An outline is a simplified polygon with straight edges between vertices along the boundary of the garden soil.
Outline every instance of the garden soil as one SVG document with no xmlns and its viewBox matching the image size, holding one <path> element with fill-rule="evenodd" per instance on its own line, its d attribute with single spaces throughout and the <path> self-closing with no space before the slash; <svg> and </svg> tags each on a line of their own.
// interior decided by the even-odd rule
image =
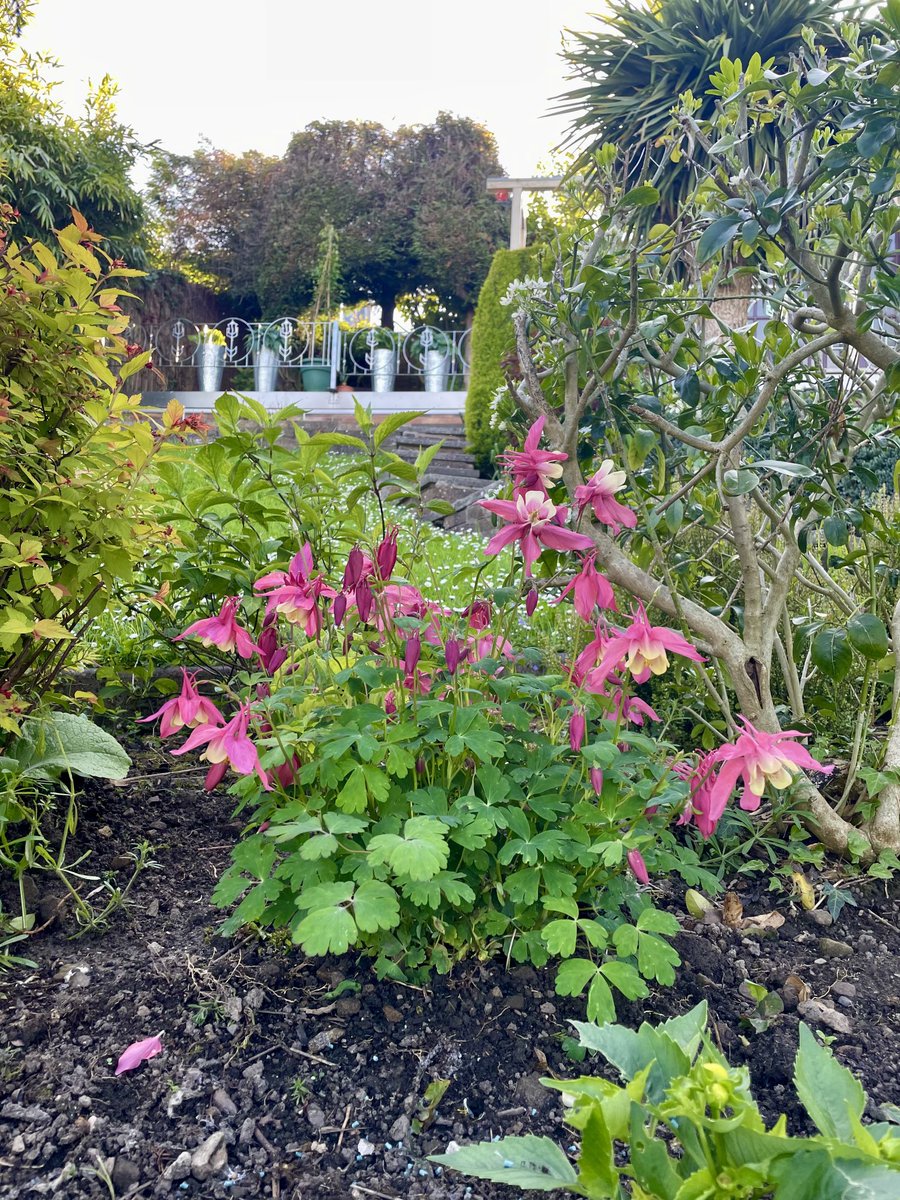
<svg viewBox="0 0 900 1200">
<path fill-rule="evenodd" d="M 70 1200 L 168 1196 L 190 1200 L 321 1200 L 428 1197 L 444 1200 L 493 1200 L 518 1194 L 434 1168 L 425 1157 L 465 1142 L 516 1133 L 547 1134 L 569 1151 L 576 1150 L 558 1096 L 540 1085 L 540 1076 L 581 1073 L 566 1053 L 567 1019 L 584 1017 L 582 1001 L 555 997 L 552 970 L 508 969 L 503 961 L 463 964 L 425 989 L 376 981 L 365 961 L 305 961 L 294 947 L 248 936 L 227 940 L 215 936 L 221 916 L 208 901 L 240 830 L 227 795 L 203 793 L 199 773 L 171 765 L 160 751 L 142 752 L 132 781 L 90 785 L 83 798 L 73 852 L 92 851 L 82 872 L 128 879 L 128 853 L 142 838 L 154 843 L 154 859 L 104 933 L 72 938 L 77 929 L 59 883 L 37 876 L 32 898 L 46 929 L 21 948 L 38 965 L 0 976 L 0 1197 L 10 1200 L 47 1196 Z M 900 888 L 868 884 L 829 928 L 782 897 L 777 906 L 787 920 L 769 939 L 749 938 L 721 924 L 692 922 L 674 894 L 667 901 L 685 926 L 676 943 L 684 961 L 676 986 L 619 1008 L 622 1021 L 656 1020 L 708 1000 L 714 1036 L 734 1063 L 747 1063 L 767 1119 L 785 1109 L 794 1132 L 807 1130 L 790 1083 L 798 1033 L 797 1003 L 807 996 L 840 1061 L 861 1075 L 873 1117 L 883 1103 L 900 1103 Z M 784 992 L 787 1011 L 758 1033 L 742 1022 L 753 1006 L 741 985 L 748 979 Z M 115 1077 L 117 1057 L 129 1043 L 160 1034 L 164 1051 L 134 1071 Z M 746 914 L 764 912 L 775 903 L 763 884 L 738 887 Z"/>
</svg>

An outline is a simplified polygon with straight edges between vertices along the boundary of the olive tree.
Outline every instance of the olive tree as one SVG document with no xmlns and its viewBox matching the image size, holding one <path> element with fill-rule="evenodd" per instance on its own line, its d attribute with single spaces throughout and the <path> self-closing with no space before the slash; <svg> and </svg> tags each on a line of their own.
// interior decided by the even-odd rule
<svg viewBox="0 0 900 1200">
<path fill-rule="evenodd" d="M 897 182 L 900 124 L 896 121 L 900 3 L 892 0 L 879 33 L 862 42 L 857 27 L 844 27 L 845 46 L 830 55 L 807 30 L 784 71 L 776 73 L 756 54 L 745 63 L 724 59 L 709 81 L 715 103 L 707 117 L 692 92 L 672 97 L 673 117 L 666 136 L 669 153 L 697 161 L 697 181 L 674 225 L 644 221 L 659 192 L 646 182 L 622 194 L 616 147 L 601 147 L 595 161 L 605 200 L 604 216 L 563 248 L 553 281 L 513 287 L 520 379 L 510 394 L 529 420 L 543 415 L 550 446 L 567 453 L 563 479 L 572 500 L 594 458 L 621 458 L 643 519 L 623 539 L 582 513 L 581 527 L 597 545 L 596 561 L 613 583 L 677 621 L 709 659 L 700 672 L 704 693 L 729 735 L 741 715 L 766 732 L 809 719 L 805 699 L 819 676 L 846 677 L 847 699 L 860 712 L 847 748 L 848 780 L 843 796 L 825 795 L 812 777 L 795 783 L 810 826 L 830 849 L 869 858 L 900 847 L 900 721 L 895 720 L 883 751 L 878 785 L 864 804 L 848 803 L 879 688 L 890 691 L 894 652 L 900 647 L 900 614 L 888 519 L 877 505 L 847 502 L 844 487 L 860 447 L 890 434 L 897 404 L 898 366 Z M 744 280 L 756 319 L 739 329 L 728 328 L 709 303 L 723 281 Z M 894 673 L 894 713 L 899 713 L 900 671 Z"/>
</svg>

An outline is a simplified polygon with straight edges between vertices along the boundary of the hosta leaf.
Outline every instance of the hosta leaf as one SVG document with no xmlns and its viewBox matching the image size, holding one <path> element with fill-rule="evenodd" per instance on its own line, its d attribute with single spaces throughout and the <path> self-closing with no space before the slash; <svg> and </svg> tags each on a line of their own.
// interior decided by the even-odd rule
<svg viewBox="0 0 900 1200">
<path fill-rule="evenodd" d="M 25 773 L 57 774 L 66 771 L 87 778 L 122 779 L 127 775 L 131 764 L 130 759 L 116 739 L 85 717 L 67 713 L 52 713 L 42 719 L 26 722 L 22 751 L 17 746 L 17 755 Z"/>
<path fill-rule="evenodd" d="M 463 1147 L 452 1154 L 429 1156 L 429 1160 L 479 1178 L 516 1187 L 541 1191 L 552 1191 L 577 1182 L 577 1173 L 562 1151 L 549 1138 L 528 1135 L 520 1137 L 507 1137 L 498 1142 L 487 1142 Z"/>
</svg>

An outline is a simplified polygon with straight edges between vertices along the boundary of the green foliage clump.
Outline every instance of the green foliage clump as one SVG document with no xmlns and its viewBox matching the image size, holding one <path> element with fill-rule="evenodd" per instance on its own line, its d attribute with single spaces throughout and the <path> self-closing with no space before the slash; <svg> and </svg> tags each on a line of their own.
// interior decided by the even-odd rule
<svg viewBox="0 0 900 1200">
<path fill-rule="evenodd" d="M 17 40 L 17 31 L 30 17 L 32 4 L 0 0 L 0 200 L 20 209 L 19 237 L 48 238 L 70 220 L 70 206 L 78 209 L 92 225 L 102 229 L 110 251 L 138 268 L 147 265 L 144 203 L 129 174 L 143 151 L 133 130 L 117 121 L 114 104 L 117 88 L 108 75 L 89 94 L 83 119 L 67 116 L 52 94 L 53 83 L 45 75 L 50 60 L 27 53 Z"/>
<path fill-rule="evenodd" d="M 509 1137 L 433 1157 L 432 1161 L 483 1179 L 541 1192 L 556 1191 L 597 1200 L 619 1200 L 627 1194 L 647 1200 L 726 1197 L 730 1200 L 789 1199 L 833 1196 L 853 1200 L 900 1195 L 900 1111 L 888 1105 L 888 1121 L 863 1126 L 866 1095 L 860 1083 L 801 1022 L 793 1086 L 819 1134 L 809 1137 L 788 1136 L 785 1115 L 768 1131 L 752 1094 L 747 1068 L 731 1068 L 706 1032 L 707 1008 L 705 1000 L 688 1013 L 653 1026 L 644 1022 L 637 1031 L 613 1024 L 602 1027 L 576 1022 L 581 1048 L 601 1053 L 624 1080 L 624 1087 L 600 1077 L 541 1081 L 569 1100 L 565 1120 L 582 1135 L 578 1167 L 547 1137 Z"/>
<path fill-rule="evenodd" d="M 513 308 L 502 303 L 511 283 L 539 271 L 539 250 L 533 246 L 517 250 L 501 249 L 495 253 L 490 269 L 479 294 L 471 332 L 471 370 L 465 410 L 465 425 L 469 446 L 480 469 L 486 473 L 490 472 L 495 454 L 501 449 L 500 437 L 493 425 L 493 409 L 495 392 L 506 382 L 502 361 L 514 351 L 515 341 L 512 322 Z"/>
<path fill-rule="evenodd" d="M 122 281 L 138 273 L 105 256 L 99 238 L 79 213 L 57 235 L 54 249 L 36 241 L 26 249 L 12 240 L 12 213 L 8 206 L 0 214 L 0 551 L 0 727 L 15 736 L 18 714 L 43 694 L 92 620 L 104 610 L 115 582 L 131 579 L 134 566 L 159 531 L 148 516 L 152 506 L 144 485 L 145 472 L 164 438 L 177 431 L 179 413 L 170 413 L 160 429 L 137 417 L 137 399 L 122 394 L 122 383 L 148 363 L 149 355 L 129 346 L 124 335 L 128 322 L 117 306 Z"/>
</svg>

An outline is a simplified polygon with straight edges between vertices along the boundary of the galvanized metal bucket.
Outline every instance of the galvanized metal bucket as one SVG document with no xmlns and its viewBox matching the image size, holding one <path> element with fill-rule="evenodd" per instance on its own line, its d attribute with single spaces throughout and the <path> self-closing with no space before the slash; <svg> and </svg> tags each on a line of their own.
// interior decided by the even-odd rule
<svg viewBox="0 0 900 1200">
<path fill-rule="evenodd" d="M 195 359 L 198 375 L 198 389 L 203 392 L 215 392 L 221 390 L 222 377 L 225 363 L 226 349 L 224 345 L 202 343 L 197 346 L 195 354 Z"/>
<path fill-rule="evenodd" d="M 424 388 L 427 393 L 442 392 L 447 391 L 450 363 L 450 355 L 440 350 L 426 350 L 423 354 L 423 364 Z"/>
<path fill-rule="evenodd" d="M 280 359 L 276 350 L 266 346 L 261 346 L 256 350 L 254 358 L 254 382 L 255 390 L 259 392 L 273 392 L 277 390 L 277 380 L 280 363 Z"/>
<path fill-rule="evenodd" d="M 396 375 L 395 350 L 386 348 L 374 348 L 371 352 L 371 369 L 372 391 L 376 393 L 384 393 L 394 391 Z"/>
</svg>

